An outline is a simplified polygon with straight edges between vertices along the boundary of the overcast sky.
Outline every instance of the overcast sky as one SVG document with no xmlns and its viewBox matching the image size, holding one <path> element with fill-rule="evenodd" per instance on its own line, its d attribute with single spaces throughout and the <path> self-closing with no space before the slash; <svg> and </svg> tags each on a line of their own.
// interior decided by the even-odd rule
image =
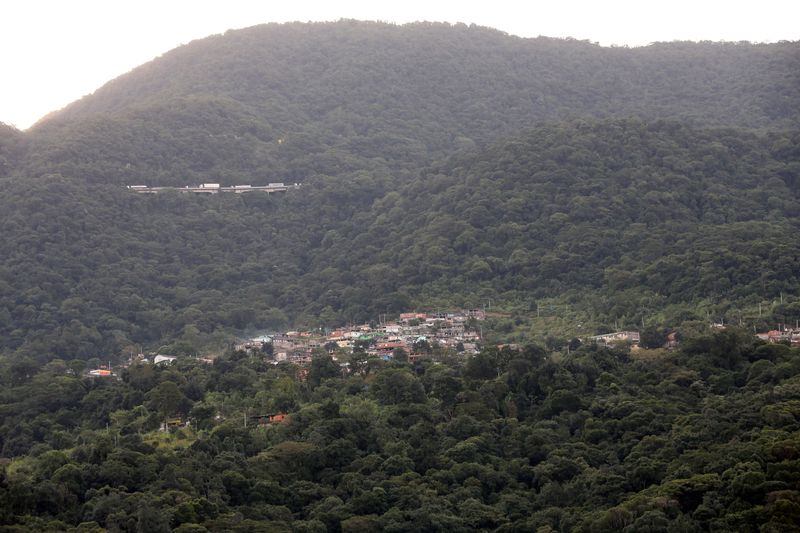
<svg viewBox="0 0 800 533">
<path fill-rule="evenodd" d="M 400 23 L 422 20 L 473 23 L 498 29 L 521 37 L 571 37 L 609 45 L 641 46 L 656 41 L 691 40 L 775 42 L 781 40 L 800 40 L 800 0 L 723 1 L 719 0 L 519 0 L 446 1 L 426 0 L 331 0 L 325 1 L 273 0 L 0 0 L 0 121 L 25 129 L 44 115 L 96 90 L 106 82 L 182 44 L 223 31 L 269 22 L 337 20 L 341 18 L 390 21 Z"/>
</svg>

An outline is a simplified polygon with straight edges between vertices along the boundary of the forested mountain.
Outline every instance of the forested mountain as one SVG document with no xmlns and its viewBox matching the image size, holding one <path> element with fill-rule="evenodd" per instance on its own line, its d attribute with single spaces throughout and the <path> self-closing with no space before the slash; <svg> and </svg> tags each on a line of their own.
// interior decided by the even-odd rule
<svg viewBox="0 0 800 533">
<path fill-rule="evenodd" d="M 343 247 L 351 263 L 372 263 L 376 281 L 415 295 L 421 292 L 467 294 L 478 292 L 520 299 L 552 296 L 572 290 L 602 290 L 607 298 L 641 305 L 640 296 L 627 290 L 636 288 L 649 296 L 651 306 L 710 297 L 742 297 L 760 292 L 794 291 L 800 281 L 800 247 L 788 236 L 797 234 L 800 208 L 800 137 L 797 133 L 760 135 L 729 129 L 694 129 L 675 122 L 644 122 L 627 120 L 595 123 L 576 122 L 540 127 L 474 155 L 450 160 L 425 172 L 422 178 L 384 197 L 372 206 L 372 225 L 352 239 L 328 234 L 321 253 L 315 255 L 316 265 L 334 268 Z"/>
<path fill-rule="evenodd" d="M 796 124 L 800 59 L 796 43 L 757 45 L 746 43 L 662 43 L 640 48 L 606 48 L 583 41 L 544 38 L 523 39 L 484 27 L 423 23 L 403 25 L 344 21 L 337 23 L 263 25 L 215 36 L 182 46 L 112 82 L 91 95 L 48 118 L 47 123 L 75 120 L 94 115 L 121 115 L 154 105 L 161 106 L 172 98 L 197 97 L 204 94 L 230 98 L 257 112 L 275 127 L 290 131 L 306 123 L 319 123 L 348 137 L 359 136 L 361 128 L 393 129 L 385 123 L 391 119 L 412 138 L 421 138 L 436 124 L 441 131 L 465 130 L 483 140 L 493 139 L 498 131 L 514 131 L 534 120 L 617 114 L 634 114 L 652 117 L 666 116 L 706 123 L 752 127 Z M 426 120 L 428 128 L 401 124 L 415 118 Z M 509 123 L 501 126 L 499 116 Z"/>
<path fill-rule="evenodd" d="M 381 166 L 415 172 L 423 164 L 523 130 L 536 123 L 574 118 L 630 117 L 676 119 L 697 125 L 793 128 L 798 122 L 800 103 L 800 55 L 797 44 L 670 43 L 638 48 L 604 48 L 587 42 L 541 38 L 525 40 L 485 28 L 436 24 L 393 25 L 344 21 L 340 23 L 264 25 L 210 37 L 179 48 L 107 84 L 97 92 L 46 118 L 29 133 L 33 151 L 25 173 L 57 172 L 95 182 L 183 184 L 186 180 L 236 182 L 273 178 L 279 181 L 303 181 L 312 173 L 336 175 L 351 169 Z"/>
<path fill-rule="evenodd" d="M 395 531 L 608 532 L 794 531 L 800 514 L 799 349 L 756 341 L 750 329 L 800 320 L 800 44 L 662 43 L 640 48 L 607 48 L 575 40 L 517 38 L 487 28 L 433 24 L 341 23 L 266 25 L 210 37 L 170 51 L 22 132 L 0 124 L 0 531 L 138 532 L 269 531 Z M 319 347 L 306 367 L 271 360 L 270 351 L 242 353 L 224 347 L 243 331 L 338 325 L 414 309 L 481 306 L 488 301 L 501 311 L 484 322 L 486 347 L 470 358 L 438 348 L 416 363 L 368 358 L 365 351 L 328 353 Z M 681 343 L 677 350 L 608 348 L 570 338 L 598 332 L 612 325 L 640 328 L 663 340 L 667 326 Z M 138 194 L 123 185 L 190 185 L 205 182 L 232 184 L 301 183 L 284 194 Z M 135 360 L 123 369 L 116 363 L 141 350 L 181 355 L 172 367 Z M 114 376 L 89 378 L 85 366 L 114 359 Z M 708 334 L 713 318 L 745 326 Z M 252 426 L 269 413 L 289 414 L 280 424 Z M 552 306 L 564 316 L 535 318 Z M 215 354 L 213 362 L 186 356 Z M 543 337 L 544 349 L 526 342 Z"/>
<path fill-rule="evenodd" d="M 728 129 L 694 129 L 674 122 L 623 121 L 577 122 L 541 127 L 470 156 L 459 156 L 423 171 L 417 179 L 396 186 L 389 174 L 360 171 L 334 178 L 318 175 L 284 196 L 224 195 L 201 197 L 172 194 L 140 196 L 120 187 L 52 176 L 9 181 L 2 185 L 4 231 L 0 236 L 3 261 L 0 326 L 4 346 L 42 357 L 88 357 L 99 350 L 117 352 L 125 346 L 181 336 L 190 343 L 203 345 L 218 328 L 277 328 L 298 322 L 310 325 L 369 319 L 381 312 L 397 312 L 430 302 L 474 307 L 489 298 L 533 308 L 537 299 L 572 294 L 585 311 L 604 319 L 623 318 L 636 323 L 668 306 L 712 299 L 720 306 L 797 293 L 799 271 L 798 216 L 799 137 L 796 133 L 757 134 Z"/>
<path fill-rule="evenodd" d="M 22 133 L 7 127 L 0 131 L 0 174 L 14 177 L 1 183 L 0 348 L 47 359 L 117 352 L 125 346 L 179 339 L 198 345 L 223 339 L 231 329 L 333 324 L 429 305 L 479 305 L 491 299 L 526 310 L 545 297 L 571 302 L 594 326 L 612 320 L 691 318 L 699 301 L 721 314 L 797 291 L 798 153 L 797 114 L 800 109 L 800 49 L 797 44 L 670 43 L 638 48 L 606 48 L 575 40 L 522 39 L 484 28 L 435 24 L 393 25 L 344 21 L 339 23 L 266 25 L 215 36 L 180 47 L 118 79 Z M 280 197 L 135 196 L 123 184 L 182 185 L 209 181 L 227 183 L 303 182 L 301 189 Z M 794 320 L 797 309 L 782 307 L 779 318 Z"/>
</svg>

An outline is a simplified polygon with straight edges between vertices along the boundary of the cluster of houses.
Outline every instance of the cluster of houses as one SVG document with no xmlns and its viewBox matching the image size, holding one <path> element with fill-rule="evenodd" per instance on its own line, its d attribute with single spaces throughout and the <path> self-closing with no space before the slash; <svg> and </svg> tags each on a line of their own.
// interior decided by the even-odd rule
<svg viewBox="0 0 800 533">
<path fill-rule="evenodd" d="M 135 363 L 148 363 L 161 366 L 168 366 L 174 363 L 178 358 L 177 356 L 158 354 L 151 354 L 150 356 L 140 353 L 137 355 L 133 355 L 127 360 L 119 363 L 119 368 L 126 368 Z M 113 377 L 119 379 L 119 373 L 113 370 L 110 360 L 107 365 L 101 365 L 97 368 L 86 371 L 85 375 L 89 377 L 100 378 L 109 378 Z M 197 357 L 193 359 L 206 364 L 213 364 L 214 360 L 209 357 Z"/>
<path fill-rule="evenodd" d="M 758 333 L 755 336 L 764 341 L 771 343 L 788 343 L 792 346 L 800 346 L 800 328 L 796 328 L 792 329 L 769 330 L 768 332 Z"/>
<path fill-rule="evenodd" d="M 348 356 L 356 351 L 385 360 L 391 360 L 401 356 L 411 362 L 437 354 L 448 353 L 467 356 L 479 353 L 482 339 L 482 327 L 480 323 L 486 318 L 484 310 L 473 309 L 453 312 L 420 313 L 416 312 L 401 313 L 397 320 L 368 324 L 363 324 L 324 331 L 293 331 L 253 337 L 234 344 L 234 349 L 254 353 L 264 353 L 276 363 L 285 361 L 301 365 L 309 365 L 315 353 L 325 352 L 337 359 L 341 356 Z M 627 345 L 637 350 L 641 334 L 637 331 L 618 331 L 610 333 L 592 336 L 581 340 L 608 346 Z M 784 343 L 800 347 L 800 327 L 779 329 L 755 334 L 759 339 L 771 343 Z M 148 358 L 140 354 L 121 366 L 127 366 L 135 361 L 149 362 L 156 365 L 170 365 L 176 360 L 176 356 L 156 354 Z M 85 375 L 97 378 L 119 377 L 112 369 L 110 363 L 87 371 Z M 678 343 L 674 332 L 668 335 L 665 348 L 675 348 Z M 206 364 L 213 364 L 213 357 L 195 358 Z M 717 329 L 724 329 L 725 325 L 711 325 Z"/>
<path fill-rule="evenodd" d="M 637 331 L 620 331 L 611 333 L 598 335 L 589 337 L 589 341 L 599 344 L 608 345 L 614 345 L 624 343 L 629 343 L 638 346 L 640 339 L 640 333 Z"/>
<path fill-rule="evenodd" d="M 401 354 L 412 362 L 428 356 L 436 350 L 469 355 L 477 353 L 481 339 L 480 323 L 485 317 L 484 311 L 472 309 L 455 312 L 433 313 L 401 313 L 398 320 L 374 324 L 361 324 L 318 333 L 307 331 L 289 331 L 284 333 L 254 337 L 236 344 L 235 349 L 247 351 L 262 350 L 264 346 L 269 345 L 275 362 L 288 361 L 301 364 L 311 362 L 312 354 L 322 349 L 334 357 L 360 350 L 370 356 L 390 360 Z"/>
</svg>

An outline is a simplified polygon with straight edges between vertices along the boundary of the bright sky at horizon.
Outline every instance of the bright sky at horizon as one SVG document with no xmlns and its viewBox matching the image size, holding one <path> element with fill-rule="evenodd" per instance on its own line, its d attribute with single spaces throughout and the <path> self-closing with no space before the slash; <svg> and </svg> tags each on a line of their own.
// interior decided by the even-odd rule
<svg viewBox="0 0 800 533">
<path fill-rule="evenodd" d="M 571 37 L 609 45 L 640 46 L 659 41 L 688 40 L 775 42 L 782 40 L 800 41 L 800 1 L 786 0 L 739 1 L 735 0 L 673 0 L 657 3 L 640 0 L 496 0 L 492 2 L 416 0 L 389 2 L 361 0 L 297 0 L 290 2 L 246 0 L 123 0 L 4 0 L 0 9 L 0 62 L 4 78 L 0 88 L 0 121 L 24 129 L 49 113 L 95 91 L 105 83 L 178 46 L 209 35 L 268 22 L 309 21 L 329 21 L 346 18 L 395 22 L 434 21 L 474 23 L 523 37 Z"/>
</svg>

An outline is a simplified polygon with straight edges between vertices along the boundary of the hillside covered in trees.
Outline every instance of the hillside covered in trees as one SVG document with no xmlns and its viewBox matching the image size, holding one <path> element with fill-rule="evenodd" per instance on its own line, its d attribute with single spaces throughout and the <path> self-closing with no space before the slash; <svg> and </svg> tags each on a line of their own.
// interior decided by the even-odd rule
<svg viewBox="0 0 800 533">
<path fill-rule="evenodd" d="M 267 531 L 392 531 L 611 532 L 794 531 L 800 514 L 799 348 L 756 341 L 751 330 L 800 321 L 800 43 L 658 43 L 639 48 L 606 48 L 578 40 L 522 39 L 478 26 L 427 24 L 340 23 L 264 25 L 194 41 L 134 70 L 23 132 L 0 125 L 0 531 L 140 532 Z M 295 327 L 318 328 L 433 307 L 481 307 L 489 301 L 502 312 L 486 320 L 483 350 L 468 359 L 440 349 L 412 364 L 319 348 L 306 368 L 271 359 L 273 353 L 225 350 L 235 334 Z M 611 328 L 643 328 L 662 343 L 668 327 L 680 344 L 676 351 L 600 347 L 574 339 Z M 300 183 L 284 194 L 136 194 L 125 185 L 267 184 Z M 109 377 L 87 377 L 88 362 L 126 359 L 142 350 L 181 355 L 172 367 L 136 361 Z M 710 333 L 709 320 L 742 326 Z M 560 321 L 536 316 L 556 306 Z M 212 361 L 189 357 L 197 352 L 219 355 Z M 278 412 L 281 423 L 261 423 Z M 545 336 L 544 348 L 527 342 Z"/>
<path fill-rule="evenodd" d="M 1 456 L 0 485 L 0 527 L 3 531 L 140 532 L 264 531 L 363 532 L 386 531 L 610 532 L 793 531 L 800 516 L 800 355 L 797 348 L 762 344 L 747 333 L 728 331 L 687 340 L 682 350 L 643 359 L 622 350 L 585 346 L 559 359 L 537 347 L 490 349 L 469 360 L 425 361 L 415 365 L 377 360 L 346 373 L 327 355 L 317 356 L 304 379 L 293 364 L 272 364 L 241 352 L 226 353 L 209 366 L 189 357 L 168 368 L 141 362 L 126 369 L 121 379 L 80 377 L 76 363 L 54 360 L 43 367 L 8 361 L 0 363 Z M 190 419 L 191 425 L 167 434 L 154 431 L 166 416 Z M 259 425 L 259 414 L 290 412 L 282 423 Z"/>
<path fill-rule="evenodd" d="M 491 143 L 544 122 L 615 117 L 677 120 L 690 125 L 796 129 L 800 104 L 800 54 L 796 43 L 757 45 L 746 43 L 663 43 L 641 48 L 604 48 L 587 42 L 544 38 L 522 39 L 486 28 L 435 24 L 394 25 L 343 21 L 338 23 L 265 25 L 214 36 L 183 46 L 113 81 L 87 97 L 46 118 L 29 132 L 30 156 L 23 168 L 26 174 L 59 173 L 95 183 L 184 184 L 190 182 L 306 181 L 314 173 L 337 176 L 352 170 L 390 168 L 397 180 L 409 179 L 429 162 Z"/>
<path fill-rule="evenodd" d="M 200 347 L 209 343 L 222 344 L 227 331 L 345 323 L 425 305 L 480 306 L 488 300 L 531 311 L 540 299 L 561 298 L 597 325 L 620 320 L 636 324 L 658 317 L 673 326 L 698 318 L 696 304 L 703 301 L 716 315 L 741 320 L 743 308 L 756 309 L 760 301 L 797 295 L 800 249 L 797 239 L 800 137 L 795 133 L 757 133 L 732 129 L 697 129 L 670 121 L 613 120 L 540 126 L 474 154 L 455 156 L 402 183 L 387 169 L 354 171 L 336 176 L 311 174 L 299 189 L 282 196 L 230 195 L 199 197 L 179 194 L 137 195 L 117 185 L 97 184 L 61 175 L 9 179 L 0 184 L 4 204 L 0 298 L 0 341 L 3 347 L 37 357 L 83 358 L 122 351 L 126 346 L 180 340 Z M 789 300 L 774 310 L 776 320 L 793 322 L 800 314 Z"/>
<path fill-rule="evenodd" d="M 6 127 L 0 130 L 0 273 L 0 350 L 23 352 L 43 360 L 114 353 L 131 344 L 162 344 L 166 339 L 217 345 L 233 330 L 332 325 L 428 305 L 482 305 L 490 299 L 526 313 L 547 298 L 573 305 L 579 319 L 596 327 L 609 323 L 698 319 L 699 312 L 750 320 L 756 305 L 798 293 L 797 202 L 800 170 L 797 126 L 800 107 L 800 49 L 796 43 L 663 43 L 641 48 L 606 48 L 577 40 L 522 39 L 485 28 L 438 24 L 341 23 L 265 25 L 214 36 L 181 47 L 117 79 L 23 133 Z M 230 184 L 302 183 L 302 188 L 283 197 L 136 197 L 122 185 L 186 185 L 204 182 Z M 789 303 L 758 318 L 784 322 L 798 319 L 796 304 Z"/>
</svg>

